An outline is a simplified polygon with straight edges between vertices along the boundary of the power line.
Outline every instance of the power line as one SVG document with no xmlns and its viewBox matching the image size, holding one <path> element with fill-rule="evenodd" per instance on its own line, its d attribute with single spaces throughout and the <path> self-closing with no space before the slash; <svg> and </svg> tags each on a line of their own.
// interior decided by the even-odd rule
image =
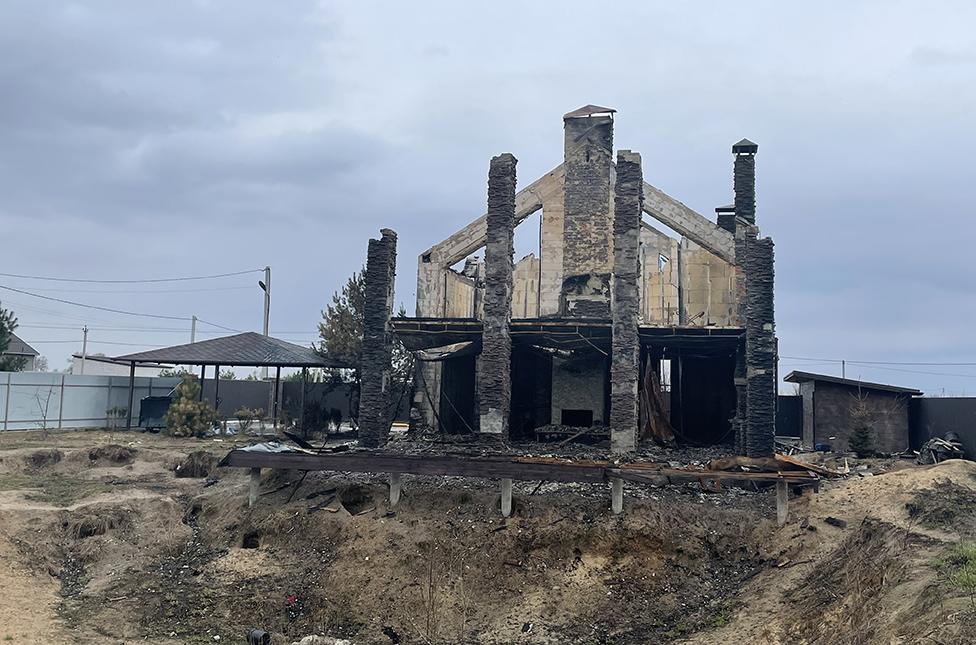
<svg viewBox="0 0 976 645">
<path fill-rule="evenodd" d="M 223 287 L 192 289 L 155 289 L 151 290 L 143 289 L 121 289 L 117 290 L 109 289 L 79 289 L 71 288 L 61 289 L 39 288 L 32 288 L 36 291 L 51 293 L 89 293 L 112 294 L 141 294 L 150 295 L 168 293 L 193 293 L 253 290 L 254 286 L 233 286 L 229 287 Z"/>
<path fill-rule="evenodd" d="M 850 365 L 893 365 L 916 366 L 976 366 L 976 362 L 908 362 L 886 361 L 864 361 L 841 359 L 820 358 L 781 356 L 780 359 L 837 363 L 845 362 Z"/>
<path fill-rule="evenodd" d="M 976 374 L 967 374 L 949 373 L 925 371 L 885 367 L 874 365 L 861 366 L 866 369 L 870 369 L 890 371 L 917 374 L 942 376 L 968 378 L 976 378 Z"/>
<path fill-rule="evenodd" d="M 0 273 L 0 276 L 7 277 L 60 282 L 81 283 L 112 284 L 125 284 L 158 283 L 188 281 L 212 279 L 236 276 L 259 272 L 263 272 L 265 269 L 255 269 L 242 271 L 210 275 L 164 278 L 149 279 L 117 280 L 84 279 L 40 276 L 6 273 Z"/>
<path fill-rule="evenodd" d="M 153 314 L 129 311 L 93 305 L 47 296 L 26 291 L 3 285 L 0 285 L 0 289 L 6 290 L 38 298 L 84 308 L 131 316 L 170 320 L 188 321 L 191 322 L 193 318 L 160 314 Z M 233 329 L 219 324 L 210 322 L 197 318 L 197 320 L 211 326 L 226 330 L 240 333 L 240 330 Z"/>
<path fill-rule="evenodd" d="M 221 325 L 215 323 L 209 322 L 198 317 L 197 321 L 217 328 L 238 333 L 242 333 L 240 330 L 234 329 Z"/>
<path fill-rule="evenodd" d="M 81 303 L 34 293 L 3 285 L 0 285 L 0 289 L 47 300 L 85 308 L 119 314 L 142 317 L 172 320 L 191 321 L 192 318 L 159 314 L 152 314 L 133 312 L 117 309 Z"/>
</svg>

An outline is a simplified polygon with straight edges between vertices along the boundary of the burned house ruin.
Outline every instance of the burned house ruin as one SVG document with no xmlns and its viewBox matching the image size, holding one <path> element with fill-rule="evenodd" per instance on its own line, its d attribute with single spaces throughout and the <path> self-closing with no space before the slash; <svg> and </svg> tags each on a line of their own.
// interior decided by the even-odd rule
<svg viewBox="0 0 976 645">
<path fill-rule="evenodd" d="M 631 453 L 646 438 L 702 445 L 724 443 L 751 457 L 772 454 L 776 395 L 776 343 L 773 306 L 773 243 L 758 236 L 755 200 L 755 144 L 744 139 L 733 146 L 734 204 L 717 208 L 714 222 L 645 181 L 641 155 L 627 150 L 613 151 L 614 109 L 589 105 L 564 115 L 564 161 L 556 168 L 517 191 L 515 158 L 508 153 L 492 159 L 489 172 L 487 213 L 421 254 L 418 267 L 416 317 L 391 319 L 389 328 L 419 358 L 413 406 L 414 421 L 445 433 L 478 433 L 519 440 L 589 428 L 591 433 L 609 435 L 614 454 Z M 541 210 L 539 252 L 513 261 L 513 229 Z M 484 247 L 484 260 L 473 256 Z"/>
</svg>

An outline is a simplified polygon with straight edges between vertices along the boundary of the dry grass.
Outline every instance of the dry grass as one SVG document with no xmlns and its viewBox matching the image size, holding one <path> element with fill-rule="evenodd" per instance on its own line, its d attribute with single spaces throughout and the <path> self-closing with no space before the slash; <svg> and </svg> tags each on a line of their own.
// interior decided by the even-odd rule
<svg viewBox="0 0 976 645">
<path fill-rule="evenodd" d="M 69 506 L 79 500 L 111 491 L 113 486 L 102 482 L 64 475 L 31 475 L 20 473 L 0 473 L 0 491 L 24 491 L 26 499 L 62 507 Z"/>
</svg>

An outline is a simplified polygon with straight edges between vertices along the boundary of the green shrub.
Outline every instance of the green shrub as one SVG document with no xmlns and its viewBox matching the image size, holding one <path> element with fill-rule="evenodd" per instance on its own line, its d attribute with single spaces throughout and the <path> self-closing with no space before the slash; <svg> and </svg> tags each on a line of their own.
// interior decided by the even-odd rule
<svg viewBox="0 0 976 645">
<path fill-rule="evenodd" d="M 208 402 L 199 400 L 200 387 L 194 375 L 184 375 L 182 380 L 175 390 L 173 401 L 167 411 L 165 418 L 168 433 L 173 436 L 180 437 L 204 437 L 213 427 L 216 417 L 216 413 L 214 409 Z"/>
<path fill-rule="evenodd" d="M 960 543 L 955 545 L 941 564 L 949 586 L 959 590 L 969 595 L 972 607 L 976 610 L 976 543 Z"/>
<path fill-rule="evenodd" d="M 233 413 L 239 424 L 239 433 L 242 434 L 246 433 L 253 424 L 256 419 L 262 418 L 263 414 L 263 409 L 251 409 L 246 407 L 242 407 Z"/>
<path fill-rule="evenodd" d="M 866 425 L 856 425 L 849 436 L 848 445 L 849 450 L 855 453 L 859 459 L 869 457 L 875 454 L 874 439 L 873 429 Z"/>
</svg>

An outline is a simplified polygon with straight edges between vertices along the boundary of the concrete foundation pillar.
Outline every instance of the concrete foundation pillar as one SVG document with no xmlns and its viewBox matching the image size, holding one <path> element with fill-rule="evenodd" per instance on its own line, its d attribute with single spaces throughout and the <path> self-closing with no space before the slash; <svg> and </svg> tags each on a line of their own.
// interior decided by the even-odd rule
<svg viewBox="0 0 976 645">
<path fill-rule="evenodd" d="M 501 480 L 501 498 L 500 503 L 502 515 L 505 517 L 510 517 L 512 510 L 512 493 L 513 481 L 509 478 L 505 478 Z"/>
<path fill-rule="evenodd" d="M 389 479 L 390 487 L 390 508 L 396 507 L 399 502 L 402 486 L 402 477 L 401 473 L 390 473 Z"/>
<path fill-rule="evenodd" d="M 611 478 L 611 509 L 614 515 L 619 514 L 623 511 L 623 480 L 619 478 Z"/>
<path fill-rule="evenodd" d="M 610 425 L 611 433 L 611 451 L 615 454 L 627 454 L 636 450 L 638 416 L 638 388 L 640 344 L 638 331 L 640 298 L 639 285 L 639 237 L 642 208 L 642 172 L 640 155 L 629 151 L 619 151 L 617 156 L 613 231 L 613 269 L 612 320 L 611 393 Z"/>
<path fill-rule="evenodd" d="M 777 521 L 777 526 L 784 526 L 788 520 L 788 500 L 789 494 L 788 485 L 786 480 L 781 479 L 776 481 L 776 499 Z"/>
<path fill-rule="evenodd" d="M 248 507 L 253 507 L 257 500 L 259 493 L 261 470 L 260 468 L 250 468 Z"/>
<path fill-rule="evenodd" d="M 389 322 L 392 314 L 396 256 L 396 233 L 389 229 L 383 229 L 379 240 L 373 239 L 369 240 L 365 281 L 364 330 L 360 368 L 361 384 L 359 426 L 359 443 L 365 447 L 378 447 L 385 443 L 392 420 L 388 408 L 392 354 L 392 336 L 389 330 Z"/>
<path fill-rule="evenodd" d="M 493 158 L 490 165 L 488 185 L 487 238 L 485 253 L 485 283 L 482 350 L 478 367 L 476 395 L 480 412 L 479 429 L 481 433 L 508 437 L 511 402 L 511 342 L 510 329 L 513 282 L 513 250 L 516 174 L 516 157 L 506 153 Z"/>
</svg>

